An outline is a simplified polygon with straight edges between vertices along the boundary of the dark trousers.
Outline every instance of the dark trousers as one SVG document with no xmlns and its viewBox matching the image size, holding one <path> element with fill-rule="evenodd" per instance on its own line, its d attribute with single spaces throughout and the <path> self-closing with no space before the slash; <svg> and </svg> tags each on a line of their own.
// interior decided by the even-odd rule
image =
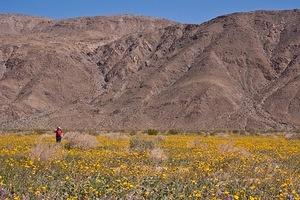
<svg viewBox="0 0 300 200">
<path fill-rule="evenodd" d="M 60 143 L 62 138 L 60 137 L 56 137 L 56 142 L 59 143 Z"/>
</svg>

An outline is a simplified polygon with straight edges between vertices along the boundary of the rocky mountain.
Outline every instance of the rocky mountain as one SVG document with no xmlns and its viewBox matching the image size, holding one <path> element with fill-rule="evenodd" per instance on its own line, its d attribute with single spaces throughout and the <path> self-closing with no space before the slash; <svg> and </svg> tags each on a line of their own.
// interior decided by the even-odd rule
<svg viewBox="0 0 300 200">
<path fill-rule="evenodd" d="M 88 128 L 112 130 L 125 130 L 154 128 L 164 130 L 171 129 L 194 130 L 229 129 L 264 130 L 270 129 L 285 130 L 300 129 L 300 9 L 286 11 L 259 11 L 248 13 L 237 13 L 219 17 L 202 24 L 183 24 L 161 19 L 133 16 L 85 17 L 58 21 L 42 18 L 17 15 L 0 15 L 0 128 L 52 128 L 59 125 L 65 128 L 77 129 Z"/>
</svg>

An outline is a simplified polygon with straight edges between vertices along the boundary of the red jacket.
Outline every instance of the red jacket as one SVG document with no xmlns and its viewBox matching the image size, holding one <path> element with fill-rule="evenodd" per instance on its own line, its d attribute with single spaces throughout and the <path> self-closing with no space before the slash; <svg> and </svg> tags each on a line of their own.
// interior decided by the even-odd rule
<svg viewBox="0 0 300 200">
<path fill-rule="evenodd" d="M 59 138 L 63 137 L 63 133 L 61 129 L 58 129 L 54 132 L 56 133 L 56 137 Z"/>
</svg>

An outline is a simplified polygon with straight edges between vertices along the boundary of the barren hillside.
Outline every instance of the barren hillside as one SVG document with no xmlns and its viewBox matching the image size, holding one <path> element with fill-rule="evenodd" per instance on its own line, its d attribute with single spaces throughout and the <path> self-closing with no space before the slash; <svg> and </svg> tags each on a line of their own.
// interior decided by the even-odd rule
<svg viewBox="0 0 300 200">
<path fill-rule="evenodd" d="M 181 24 L 165 20 L 143 17 L 125 16 L 80 18 L 57 21 L 41 18 L 17 15 L 0 15 L 0 128 L 51 128 L 58 125 L 67 128 L 130 129 L 179 129 L 188 130 L 211 129 L 283 129 L 287 130 L 300 129 L 300 10 L 289 11 L 260 11 L 248 13 L 238 13 L 220 17 L 199 25 Z"/>
</svg>

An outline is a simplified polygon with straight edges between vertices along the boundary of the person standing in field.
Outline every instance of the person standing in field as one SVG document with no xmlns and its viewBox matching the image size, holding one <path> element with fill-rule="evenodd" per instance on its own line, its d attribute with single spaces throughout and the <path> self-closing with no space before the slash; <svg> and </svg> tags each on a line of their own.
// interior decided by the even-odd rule
<svg viewBox="0 0 300 200">
<path fill-rule="evenodd" d="M 59 143 L 61 142 L 63 136 L 63 132 L 61 128 L 59 127 L 57 127 L 55 131 L 56 137 L 56 142 Z"/>
</svg>

